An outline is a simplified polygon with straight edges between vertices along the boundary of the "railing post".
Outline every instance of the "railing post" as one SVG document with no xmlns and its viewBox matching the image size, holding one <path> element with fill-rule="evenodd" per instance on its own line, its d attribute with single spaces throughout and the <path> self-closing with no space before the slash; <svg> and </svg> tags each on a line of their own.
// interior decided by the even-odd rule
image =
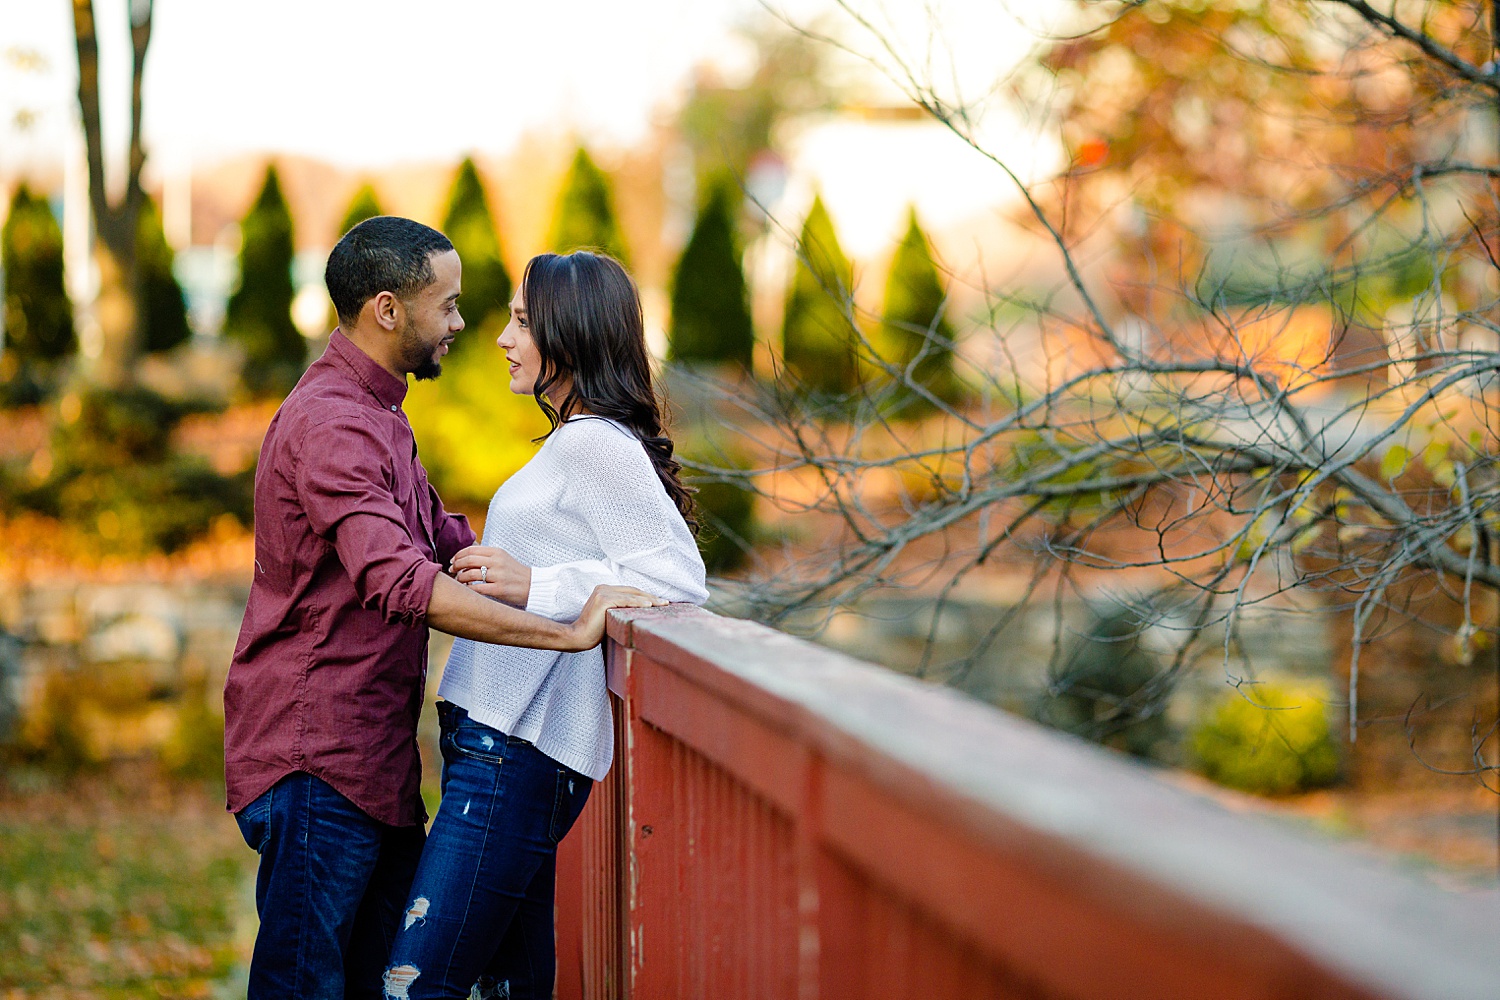
<svg viewBox="0 0 1500 1000">
<path fill-rule="evenodd" d="M 796 818 L 798 1000 L 819 1000 L 825 959 L 822 950 L 821 916 L 824 890 L 820 883 L 820 858 L 822 847 L 822 804 L 823 764 L 821 756 L 811 753 L 806 759 L 804 785 L 800 812 Z"/>
</svg>

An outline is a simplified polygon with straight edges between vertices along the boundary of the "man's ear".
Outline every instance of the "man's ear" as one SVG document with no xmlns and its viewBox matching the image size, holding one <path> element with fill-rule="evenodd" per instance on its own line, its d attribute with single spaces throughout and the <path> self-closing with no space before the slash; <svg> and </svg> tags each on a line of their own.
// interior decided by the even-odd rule
<svg viewBox="0 0 1500 1000">
<path fill-rule="evenodd" d="M 370 301 L 373 307 L 373 315 L 376 323 L 383 329 L 387 331 L 395 331 L 401 324 L 403 306 L 398 297 L 388 291 L 381 291 Z"/>
</svg>

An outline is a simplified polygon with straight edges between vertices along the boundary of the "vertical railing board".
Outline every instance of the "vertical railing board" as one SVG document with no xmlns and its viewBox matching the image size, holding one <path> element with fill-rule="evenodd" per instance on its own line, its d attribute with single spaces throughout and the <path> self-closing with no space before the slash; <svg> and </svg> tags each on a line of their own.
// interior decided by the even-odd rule
<svg viewBox="0 0 1500 1000">
<path fill-rule="evenodd" d="M 764 782 L 745 779 L 758 760 L 773 774 L 797 748 L 758 728 L 717 700 L 678 686 L 658 684 L 660 667 L 639 654 L 633 658 L 630 692 L 642 723 L 636 729 L 632 763 L 638 880 L 631 920 L 639 933 L 633 959 L 637 995 L 725 997 L 795 996 L 797 972 L 795 855 L 793 825 L 783 806 L 762 793 L 770 789 Z M 735 736 L 727 743 L 700 729 L 693 740 L 682 740 L 650 723 L 652 712 L 674 707 L 674 720 L 703 719 Z M 722 752 L 731 747 L 732 768 L 699 750 L 702 743 Z"/>
<path fill-rule="evenodd" d="M 557 866 L 556 941 L 558 967 L 555 994 L 561 1000 L 626 1000 L 629 996 L 627 957 L 629 953 L 628 889 L 630 853 L 622 839 L 628 835 L 629 761 L 630 726 L 628 705 L 612 697 L 616 745 L 615 760 L 609 774 L 594 787 L 572 832 L 559 844 Z M 606 658 L 610 670 L 623 679 L 628 672 L 629 651 L 615 642 L 606 643 Z"/>
<path fill-rule="evenodd" d="M 980 955 L 997 970 L 1006 969 L 1053 995 L 1071 997 L 1147 996 L 1164 1000 L 1264 1000 L 1279 997 L 1367 998 L 1372 994 L 1329 975 L 1258 930 L 1183 902 L 1164 899 L 1148 885 L 1133 885 L 1112 871 L 1101 871 L 1109 892 L 1079 892 L 1076 881 L 1053 878 L 1056 859 L 1038 865 L 1039 854 L 1009 854 L 960 834 L 832 767 L 826 779 L 827 841 L 830 852 L 870 894 L 899 905 L 923 925 L 942 928 L 952 948 Z M 1138 920 L 1141 899 L 1156 896 L 1170 910 L 1149 921 Z M 860 920 L 859 911 L 824 912 L 823 927 Z M 1101 903 L 1101 897 L 1132 898 L 1137 905 L 1122 909 Z M 1086 872 L 1087 859 L 1078 858 L 1071 867 Z M 1210 921 L 1217 932 L 1203 934 L 1203 921 Z"/>
<path fill-rule="evenodd" d="M 925 1000 L 932 997 L 959 997 L 970 1000 L 1056 1000 L 1060 996 L 993 963 L 975 949 L 953 938 L 947 928 L 865 880 L 857 870 L 835 858 L 828 858 L 823 870 L 824 893 L 829 899 L 829 920 L 824 926 L 831 965 L 819 984 L 822 1000 L 860 1000 L 877 996 L 885 1000 Z"/>
<path fill-rule="evenodd" d="M 555 996 L 571 1000 L 581 1000 L 584 996 L 584 885 L 590 865 L 585 859 L 584 839 L 592 821 L 593 795 L 570 834 L 559 843 L 557 856 L 554 913 L 557 961 Z"/>
<path fill-rule="evenodd" d="M 802 807 L 809 749 L 787 734 L 776 731 L 716 693 L 707 690 L 642 654 L 635 654 L 633 670 L 635 701 L 640 718 L 724 767 L 750 789 L 791 815 Z"/>
</svg>

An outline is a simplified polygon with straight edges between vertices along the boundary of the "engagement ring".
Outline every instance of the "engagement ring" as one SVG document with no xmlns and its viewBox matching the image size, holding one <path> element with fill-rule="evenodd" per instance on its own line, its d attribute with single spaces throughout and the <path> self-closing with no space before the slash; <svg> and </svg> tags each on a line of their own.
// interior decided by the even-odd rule
<svg viewBox="0 0 1500 1000">
<path fill-rule="evenodd" d="M 487 566 L 481 566 L 481 582 L 487 583 Z"/>
</svg>

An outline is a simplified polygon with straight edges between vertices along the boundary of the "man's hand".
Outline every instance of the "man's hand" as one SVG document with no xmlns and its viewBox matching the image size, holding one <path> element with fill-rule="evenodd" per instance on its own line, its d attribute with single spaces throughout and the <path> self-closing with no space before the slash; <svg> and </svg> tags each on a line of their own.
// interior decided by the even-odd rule
<svg viewBox="0 0 1500 1000">
<path fill-rule="evenodd" d="M 669 602 L 631 587 L 597 586 L 577 619 L 572 625 L 556 622 L 483 597 L 447 576 L 438 574 L 427 610 L 427 625 L 450 634 L 488 643 L 575 652 L 594 648 L 603 638 L 606 610 L 616 607 L 649 607 L 665 605 Z"/>
<path fill-rule="evenodd" d="M 473 545 L 460 550 L 453 558 L 451 568 L 454 578 L 470 587 L 475 592 L 522 609 L 528 604 L 531 580 L 531 568 L 524 565 L 504 550 L 496 547 Z"/>
<path fill-rule="evenodd" d="M 606 612 L 611 608 L 664 606 L 670 602 L 633 587 L 623 586 L 600 585 L 595 587 L 573 625 L 578 643 L 574 651 L 590 649 L 602 642 L 606 623 Z"/>
</svg>

